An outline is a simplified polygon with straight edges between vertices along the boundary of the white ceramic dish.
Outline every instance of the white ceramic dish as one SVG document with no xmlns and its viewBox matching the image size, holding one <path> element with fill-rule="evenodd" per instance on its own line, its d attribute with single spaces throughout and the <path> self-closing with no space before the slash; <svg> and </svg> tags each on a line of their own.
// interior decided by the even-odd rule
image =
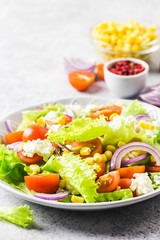
<svg viewBox="0 0 160 240">
<path fill-rule="evenodd" d="M 115 59 L 108 62 L 104 65 L 104 78 L 108 89 L 115 93 L 117 97 L 123 97 L 127 98 L 135 95 L 139 93 L 145 86 L 149 69 L 149 67 L 147 63 L 139 59 L 133 58 L 117 58 L 119 59 Z M 129 60 L 129 61 L 141 64 L 145 69 L 144 71 L 140 73 L 135 75 L 131 75 L 127 76 L 115 74 L 109 71 L 108 68 L 112 66 L 115 62 L 119 61 L 123 61 L 125 60 Z"/>
<path fill-rule="evenodd" d="M 64 203 L 53 201 L 44 200 L 36 198 L 30 195 L 28 195 L 12 187 L 6 183 L 1 180 L 0 181 L 0 187 L 4 189 L 10 193 L 15 195 L 20 198 L 24 199 L 28 201 L 33 202 L 38 204 L 61 209 L 76 210 L 94 210 L 107 209 L 120 207 L 129 205 L 137 203 L 148 199 L 160 194 L 160 189 L 152 192 L 145 195 L 134 198 L 118 201 L 110 202 L 94 203 L 86 204 L 88 203 L 81 204 L 75 203 Z M 79 103 L 83 106 L 92 102 L 97 102 L 101 104 L 109 104 L 114 103 L 117 101 L 122 101 L 125 105 L 129 104 L 132 100 L 126 100 L 112 99 L 112 100 L 104 98 L 94 97 L 85 97 L 81 98 L 80 97 L 76 98 L 57 99 L 52 103 L 56 102 L 60 102 L 63 104 L 69 104 L 74 102 L 78 102 Z M 0 120 L 0 131 L 6 133 L 5 126 L 5 120 L 9 119 L 15 122 L 20 123 L 20 122 L 22 118 L 21 112 L 25 110 L 31 109 L 35 109 L 38 107 L 42 106 L 42 104 L 23 109 L 11 114 Z M 156 107 L 145 103 L 143 103 L 144 107 L 145 107 L 152 118 L 159 119 L 160 121 L 160 112 L 159 108 Z"/>
</svg>

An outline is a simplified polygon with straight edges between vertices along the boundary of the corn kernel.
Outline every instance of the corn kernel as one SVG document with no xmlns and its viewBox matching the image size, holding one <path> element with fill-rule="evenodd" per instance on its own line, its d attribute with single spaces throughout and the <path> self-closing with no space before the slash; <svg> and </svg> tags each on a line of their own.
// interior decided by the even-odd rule
<svg viewBox="0 0 160 240">
<path fill-rule="evenodd" d="M 58 119 L 57 124 L 64 125 L 65 125 L 65 120 L 63 118 L 59 118 L 61 119 Z"/>
<path fill-rule="evenodd" d="M 139 152 L 137 151 L 132 151 L 132 155 L 133 153 L 134 157 L 138 157 L 139 156 Z"/>
<path fill-rule="evenodd" d="M 91 151 L 92 150 L 88 147 L 84 147 L 82 149 L 81 147 L 80 154 L 81 155 L 83 156 L 84 155 L 90 155 Z"/>
<path fill-rule="evenodd" d="M 116 147 L 112 145 L 107 145 L 106 150 L 108 150 L 112 152 L 112 153 L 116 151 Z"/>
<path fill-rule="evenodd" d="M 45 123 L 43 119 L 44 118 L 40 118 L 38 119 L 37 119 L 36 123 L 39 125 L 43 126 L 44 128 L 46 124 Z"/>
<path fill-rule="evenodd" d="M 71 144 L 75 141 L 71 139 L 68 140 L 66 140 L 65 143 L 67 145 L 73 145 Z"/>
<path fill-rule="evenodd" d="M 60 180 L 59 184 L 59 188 L 63 189 L 64 187 L 65 189 L 66 184 L 65 180 Z"/>
<path fill-rule="evenodd" d="M 64 154 L 68 154 L 70 152 L 68 150 L 64 150 L 63 153 Z"/>
<path fill-rule="evenodd" d="M 114 118 L 114 117 L 118 115 L 117 113 L 114 113 L 110 115 L 109 119 L 111 122 Z"/>
<path fill-rule="evenodd" d="M 138 126 L 140 126 L 142 128 L 149 130 L 153 130 L 155 128 L 153 124 L 150 122 L 145 121 L 141 120 L 138 124 Z"/>
<path fill-rule="evenodd" d="M 124 144 L 125 146 L 125 143 L 121 141 L 119 141 L 117 145 L 119 147 L 123 146 Z"/>
<path fill-rule="evenodd" d="M 84 198 L 82 197 L 77 196 L 73 195 L 72 194 L 71 201 L 73 203 L 84 203 Z"/>
<path fill-rule="evenodd" d="M 104 162 L 108 162 L 106 161 L 108 160 L 105 154 L 100 155 L 102 156 Z"/>
<path fill-rule="evenodd" d="M 96 162 L 103 162 L 103 158 L 101 154 L 99 153 L 95 153 L 93 157 L 93 158 L 95 161 Z"/>
<path fill-rule="evenodd" d="M 40 172 L 40 168 L 39 165 L 35 164 L 31 164 L 29 167 L 29 169 L 33 172 L 39 173 Z"/>
<path fill-rule="evenodd" d="M 154 164 L 156 162 L 155 158 L 151 155 L 150 159 Z"/>
<path fill-rule="evenodd" d="M 93 157 L 89 157 L 85 158 L 85 160 L 89 165 L 93 165 L 95 162 L 95 161 Z"/>
<path fill-rule="evenodd" d="M 108 161 L 111 160 L 112 156 L 112 152 L 108 150 L 106 151 L 104 152 L 106 153 L 104 153 L 107 158 Z"/>
</svg>

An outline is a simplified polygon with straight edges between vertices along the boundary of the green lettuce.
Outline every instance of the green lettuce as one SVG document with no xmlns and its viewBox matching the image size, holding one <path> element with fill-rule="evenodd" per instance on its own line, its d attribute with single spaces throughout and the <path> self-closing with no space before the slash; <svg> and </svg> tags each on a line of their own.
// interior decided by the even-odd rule
<svg viewBox="0 0 160 240">
<path fill-rule="evenodd" d="M 99 193 L 97 199 L 96 197 L 96 202 L 107 202 L 120 200 L 124 200 L 130 198 L 134 197 L 133 196 L 133 194 L 131 190 L 129 189 L 122 189 L 120 190 L 116 190 L 113 192 L 103 193 Z"/>
<path fill-rule="evenodd" d="M 116 117 L 109 126 L 105 132 L 104 137 L 103 144 L 104 148 L 107 144 L 112 144 L 114 145 L 121 141 L 125 143 L 127 143 L 130 141 L 141 141 L 149 144 L 154 145 L 155 139 L 156 139 L 156 135 L 150 136 L 146 135 L 144 128 L 143 130 L 142 128 L 138 134 L 133 128 L 131 124 L 131 123 L 120 117 Z"/>
<path fill-rule="evenodd" d="M 150 172 L 149 175 L 152 181 L 152 185 L 155 190 L 159 188 L 160 188 L 160 172 Z"/>
<path fill-rule="evenodd" d="M 141 102 L 137 100 L 135 100 L 131 102 L 132 103 L 127 106 L 124 105 L 122 109 L 122 111 L 121 116 L 126 117 L 131 115 L 135 115 L 141 113 L 147 113 L 146 109 L 144 108 L 143 107 Z"/>
<path fill-rule="evenodd" d="M 41 111 L 33 110 L 28 110 L 30 111 L 26 111 L 22 112 L 23 118 L 22 122 L 20 124 L 17 129 L 17 131 L 23 131 L 29 126 L 33 124 L 33 121 L 35 121 L 39 118 L 44 116 L 50 111 L 46 110 Z"/>
<path fill-rule="evenodd" d="M 56 157 L 52 156 L 48 161 L 42 168 L 42 171 L 56 172 L 60 174 L 63 180 L 64 179 L 68 186 L 71 192 L 75 194 L 81 194 L 84 198 L 87 203 L 94 203 L 96 198 L 98 194 L 97 191 L 98 185 L 99 184 L 95 183 L 96 174 L 94 170 L 95 169 L 99 171 L 99 166 L 95 164 L 94 166 L 89 165 L 77 155 L 75 155 L 71 153 L 58 157 Z"/>
<path fill-rule="evenodd" d="M 29 191 L 26 187 L 24 181 L 24 177 L 26 174 L 25 170 L 24 169 L 26 165 L 21 161 L 17 155 L 17 152 L 12 150 L 10 151 L 9 152 L 8 148 L 3 145 L 0 145 L 0 178 L 12 186 L 24 192 L 29 193 Z"/>
<path fill-rule="evenodd" d="M 15 224 L 23 227 L 26 228 L 31 224 L 32 224 L 34 220 L 32 210 L 29 210 L 29 206 L 25 205 L 25 206 L 16 207 L 18 206 L 12 207 L 1 207 L 0 210 L 0 219 L 3 220 L 3 219 L 13 223 Z"/>
<path fill-rule="evenodd" d="M 93 120 L 90 118 L 80 118 L 74 119 L 70 125 L 66 126 L 64 125 L 58 132 L 52 133 L 48 135 L 48 140 L 53 141 L 54 141 L 57 143 L 62 143 L 62 144 L 68 139 L 72 139 L 78 141 L 86 141 L 94 139 L 103 135 L 107 128 L 108 123 L 106 121 L 104 116 L 101 116 L 99 119 Z"/>
<path fill-rule="evenodd" d="M 65 110 L 65 106 L 64 105 L 60 103 L 52 104 L 51 103 L 47 105 L 44 104 L 43 106 L 44 110 L 49 111 L 56 111 L 57 116 L 59 117 L 63 114 Z"/>
</svg>

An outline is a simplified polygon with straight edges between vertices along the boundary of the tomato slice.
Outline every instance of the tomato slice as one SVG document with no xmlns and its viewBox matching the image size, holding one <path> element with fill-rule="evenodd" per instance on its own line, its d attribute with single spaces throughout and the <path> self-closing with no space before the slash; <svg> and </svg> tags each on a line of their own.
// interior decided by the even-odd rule
<svg viewBox="0 0 160 240">
<path fill-rule="evenodd" d="M 22 141 L 22 139 L 23 131 L 19 131 L 11 133 L 5 135 L 5 137 L 7 144 L 11 144 L 15 142 Z"/>
<path fill-rule="evenodd" d="M 119 184 L 120 178 L 120 174 L 118 170 L 115 171 L 111 172 L 108 173 L 108 174 L 98 177 L 100 178 L 96 181 L 99 183 L 100 183 L 100 185 L 97 191 L 100 193 L 110 192 L 115 190 Z"/>
<path fill-rule="evenodd" d="M 94 82 L 95 78 L 95 74 L 93 73 L 82 71 L 73 71 L 75 72 L 71 72 L 68 76 L 70 84 L 75 88 L 80 91 L 84 91 L 85 90 Z"/>
<path fill-rule="evenodd" d="M 59 174 L 48 174 L 42 175 L 38 174 L 40 175 L 36 175 L 26 176 L 24 177 L 25 183 L 27 187 L 30 191 L 32 190 L 39 193 L 44 193 L 51 194 L 56 192 L 58 188 L 59 184 Z"/>
<path fill-rule="evenodd" d="M 33 140 L 37 140 L 38 138 L 42 140 L 45 140 L 43 139 L 47 138 L 46 134 L 48 130 L 42 126 L 35 124 L 30 125 L 32 126 L 27 127 L 23 133 L 23 134 L 22 138 L 23 142 L 27 142 L 28 140 L 32 141 Z"/>
<path fill-rule="evenodd" d="M 110 105 L 108 106 L 100 108 L 98 111 L 92 113 L 91 115 L 92 119 L 95 119 L 100 117 L 100 115 L 103 115 L 107 117 L 108 119 L 113 113 L 117 113 L 119 115 L 121 114 L 122 108 L 122 107 L 114 105 Z"/>
<path fill-rule="evenodd" d="M 128 189 L 130 187 L 131 183 L 131 179 L 129 178 L 121 178 L 119 182 L 119 187 L 120 185 L 121 189 Z"/>
<path fill-rule="evenodd" d="M 146 165 L 146 170 L 149 172 L 160 172 L 160 166 L 148 165 L 147 167 Z"/>
<path fill-rule="evenodd" d="M 104 68 L 103 70 L 104 66 L 104 63 L 101 63 L 96 66 L 97 73 L 100 77 L 100 78 L 104 80 Z"/>
<path fill-rule="evenodd" d="M 118 169 L 120 173 L 120 177 L 123 178 L 133 178 L 134 173 L 144 173 L 145 171 L 145 165 L 140 165 L 142 166 L 138 166 L 128 167 L 120 168 Z"/>
<path fill-rule="evenodd" d="M 100 176 L 104 175 L 105 171 L 106 171 L 106 167 L 105 162 L 98 162 L 100 163 L 95 163 L 102 169 L 100 171 L 94 170 L 96 172 L 97 176 L 98 179 Z"/>
<path fill-rule="evenodd" d="M 28 157 L 23 155 L 23 150 L 20 150 L 17 154 L 20 159 L 27 164 L 32 164 L 37 163 L 43 160 L 43 157 L 38 155 L 39 154 L 34 154 L 32 158 Z"/>
<path fill-rule="evenodd" d="M 67 124 L 71 122 L 72 120 L 72 118 L 65 116 L 64 115 L 63 119 L 65 122 L 65 124 Z"/>
<path fill-rule="evenodd" d="M 92 150 L 90 155 L 83 156 L 81 156 L 85 158 L 86 157 L 91 157 L 96 153 L 100 153 L 101 155 L 102 151 L 102 141 L 101 143 L 100 139 L 97 138 L 89 141 L 83 142 L 74 141 L 71 147 L 71 148 L 75 153 L 79 154 L 82 147 L 88 147 L 92 149 L 90 150 Z"/>
</svg>

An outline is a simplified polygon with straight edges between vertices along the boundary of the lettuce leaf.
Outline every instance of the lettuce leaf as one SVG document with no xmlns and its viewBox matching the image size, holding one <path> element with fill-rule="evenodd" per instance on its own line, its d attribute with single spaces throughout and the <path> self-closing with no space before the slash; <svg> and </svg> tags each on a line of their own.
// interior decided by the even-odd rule
<svg viewBox="0 0 160 240">
<path fill-rule="evenodd" d="M 52 156 L 48 161 L 41 169 L 44 171 L 54 172 L 58 172 L 60 175 L 65 181 L 69 187 L 70 191 L 75 194 L 80 194 L 84 197 L 86 202 L 89 203 L 94 203 L 95 199 L 98 195 L 97 191 L 95 190 L 99 187 L 97 183 L 95 183 L 96 174 L 93 169 L 95 169 L 99 170 L 99 166 L 95 164 L 94 166 L 89 165 L 77 155 L 75 155 L 71 153 L 59 157 L 56 157 Z"/>
<path fill-rule="evenodd" d="M 131 102 L 132 103 L 127 106 L 124 105 L 122 109 L 122 111 L 121 116 L 126 117 L 131 115 L 135 116 L 134 115 L 141 113 L 147 113 L 146 109 L 144 108 L 143 107 L 141 102 L 137 100 L 135 100 Z"/>
<path fill-rule="evenodd" d="M 141 141 L 149 144 L 154 145 L 155 139 L 156 139 L 156 135 L 150 136 L 146 135 L 145 130 L 143 129 L 141 129 L 139 133 L 135 132 L 135 131 L 132 126 L 131 123 L 122 118 L 120 117 L 122 116 L 116 116 L 112 122 L 110 122 L 109 126 L 105 134 L 103 142 L 103 147 L 104 147 L 108 144 L 112 144 L 114 145 L 121 141 L 125 143 L 127 143 L 132 140 L 133 141 Z"/>
<path fill-rule="evenodd" d="M 53 141 L 54 141 L 57 143 L 62 143 L 62 144 L 66 141 L 64 140 L 70 139 L 78 141 L 86 141 L 94 139 L 103 135 L 106 130 L 106 128 L 108 124 L 106 121 L 104 116 L 101 116 L 99 119 L 93 120 L 90 118 L 78 118 L 74 120 L 73 120 L 71 124 L 67 126 L 64 125 L 58 132 L 52 133 L 48 135 L 48 140 Z"/>
<path fill-rule="evenodd" d="M 56 111 L 57 116 L 59 117 L 63 114 L 65 110 L 65 106 L 64 105 L 60 103 L 52 104 L 51 103 L 47 105 L 44 104 L 43 106 L 44 110 L 51 111 Z"/>
<path fill-rule="evenodd" d="M 133 194 L 131 190 L 129 189 L 122 189 L 120 190 L 116 190 L 113 192 L 103 193 L 99 193 L 97 199 L 96 197 L 96 202 L 108 202 L 113 201 L 122 200 L 130 198 L 134 197 L 133 196 Z"/>
<path fill-rule="evenodd" d="M 150 172 L 149 175 L 152 181 L 152 185 L 155 190 L 159 188 L 160 188 L 160 172 Z"/>
<path fill-rule="evenodd" d="M 23 118 L 22 122 L 20 124 L 17 129 L 17 131 L 23 131 L 29 126 L 33 124 L 33 121 L 35 121 L 39 118 L 44 116 L 50 111 L 46 110 L 41 111 L 33 110 L 28 110 L 30 111 L 26 111 L 22 112 Z"/>
<path fill-rule="evenodd" d="M 32 224 L 34 220 L 32 210 L 29 210 L 29 206 L 25 205 L 25 206 L 16 207 L 18 206 L 12 207 L 1 207 L 0 210 L 0 219 L 3 220 L 3 219 L 25 228 Z"/>
<path fill-rule="evenodd" d="M 26 174 L 25 170 L 24 169 L 26 165 L 21 161 L 17 155 L 17 152 L 12 150 L 10 151 L 9 152 L 8 148 L 3 145 L 0 145 L 0 178 L 12 186 L 24 192 L 29 193 L 29 191 L 26 187 L 24 183 L 24 177 Z"/>
</svg>

